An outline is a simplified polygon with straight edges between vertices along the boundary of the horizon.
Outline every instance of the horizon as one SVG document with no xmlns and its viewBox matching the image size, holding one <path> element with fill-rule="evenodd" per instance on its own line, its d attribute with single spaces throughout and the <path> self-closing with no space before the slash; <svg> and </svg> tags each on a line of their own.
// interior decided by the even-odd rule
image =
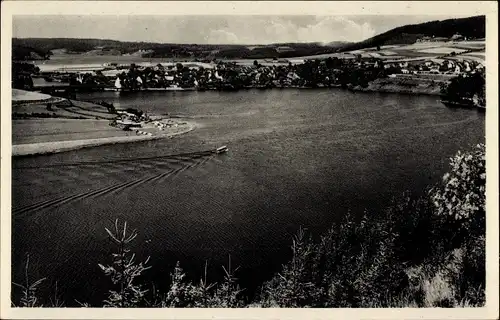
<svg viewBox="0 0 500 320">
<path fill-rule="evenodd" d="M 31 16 L 19 15 L 13 17 L 13 27 L 12 38 L 25 39 L 29 38 L 52 39 L 86 39 L 165 44 L 228 45 L 265 45 L 289 43 L 314 43 L 327 44 L 333 42 L 359 42 L 401 26 L 448 19 L 465 18 L 470 16 L 432 15 L 395 15 L 321 16 L 304 15 L 288 16 L 244 16 L 240 15 L 202 16 L 189 15 L 181 16 L 138 15 L 118 16 L 81 16 L 75 15 L 53 16 Z M 163 32 L 166 30 L 174 30 L 177 32 Z"/>
</svg>

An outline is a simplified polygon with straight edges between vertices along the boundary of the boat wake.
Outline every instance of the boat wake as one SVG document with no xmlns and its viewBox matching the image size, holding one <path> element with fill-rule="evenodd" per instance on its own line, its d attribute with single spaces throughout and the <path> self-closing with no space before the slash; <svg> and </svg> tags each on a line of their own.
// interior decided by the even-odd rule
<svg viewBox="0 0 500 320">
<path fill-rule="evenodd" d="M 102 165 L 109 164 L 113 167 L 116 163 L 125 162 L 151 160 L 156 164 L 156 168 L 166 164 L 170 167 L 155 174 L 128 181 L 106 186 L 96 190 L 89 190 L 85 192 L 63 196 L 11 209 L 13 219 L 19 219 L 31 214 L 44 210 L 91 198 L 95 198 L 127 191 L 129 192 L 131 188 L 142 186 L 148 183 L 160 184 L 169 179 L 173 179 L 187 170 L 195 168 L 204 165 L 209 161 L 214 160 L 219 152 L 215 151 L 208 151 L 186 154 L 158 157 L 127 159 L 123 159 L 115 161 L 89 162 L 85 162 L 68 164 L 52 165 L 46 167 L 84 166 L 100 164 Z M 171 167 L 174 163 L 174 168 Z"/>
</svg>

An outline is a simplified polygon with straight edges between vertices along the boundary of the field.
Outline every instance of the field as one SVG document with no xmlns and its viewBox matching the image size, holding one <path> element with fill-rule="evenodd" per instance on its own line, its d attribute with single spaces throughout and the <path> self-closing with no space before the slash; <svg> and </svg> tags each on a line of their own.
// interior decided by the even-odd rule
<svg viewBox="0 0 500 320">
<path fill-rule="evenodd" d="M 420 80 L 426 82 L 431 81 L 435 81 L 446 82 L 457 76 L 454 74 L 432 74 L 428 73 L 430 74 L 399 74 L 395 75 L 395 78 L 406 79 Z"/>
<path fill-rule="evenodd" d="M 393 45 L 381 46 L 379 51 L 374 47 L 346 52 L 306 56 L 285 59 L 294 63 L 299 63 L 306 59 L 325 59 L 331 57 L 343 59 L 354 59 L 358 55 L 364 58 L 372 58 L 383 59 L 389 61 L 416 61 L 436 58 L 447 55 L 453 52 L 461 56 L 460 60 L 472 60 L 484 63 L 484 57 L 485 41 L 462 41 L 458 42 L 421 42 L 408 45 Z M 64 69 L 72 69 L 87 72 L 94 70 L 102 69 L 104 64 L 109 63 L 115 63 L 123 65 L 134 63 L 138 65 L 155 65 L 159 63 L 167 66 L 180 62 L 190 67 L 202 66 L 206 68 L 213 68 L 212 64 L 196 62 L 185 58 L 181 59 L 143 58 L 138 56 L 128 55 L 91 55 L 59 53 L 51 56 L 51 60 L 36 62 L 42 71 L 54 71 Z M 234 61 L 239 64 L 248 65 L 252 65 L 255 59 L 228 59 L 225 61 Z M 256 59 L 262 65 L 286 64 L 288 63 L 271 62 L 265 59 Z M 470 53 L 463 53 L 469 50 L 475 50 Z"/>
<path fill-rule="evenodd" d="M 61 119 L 27 119 L 25 120 L 13 120 L 12 149 L 12 155 L 28 155 L 59 152 L 107 144 L 123 143 L 148 140 L 162 138 L 169 138 L 189 132 L 195 128 L 195 124 L 191 122 L 186 122 L 170 121 L 173 125 L 166 130 L 160 131 L 154 127 L 145 128 L 143 131 L 153 133 L 152 135 L 139 135 L 134 131 L 125 131 L 109 126 L 109 122 L 104 120 L 83 120 Z"/>
<path fill-rule="evenodd" d="M 439 47 L 435 48 L 430 48 L 417 51 L 421 53 L 444 54 L 450 54 L 453 52 L 457 53 L 458 54 L 467 51 L 467 50 L 455 48 L 453 47 Z"/>
<path fill-rule="evenodd" d="M 24 120 L 12 120 L 12 144 L 15 145 L 21 144 L 42 143 L 60 141 L 65 141 L 85 139 L 91 139 L 117 137 L 133 135 L 135 136 L 135 132 L 128 132 L 109 126 L 109 121 L 97 120 L 84 120 L 62 119 L 28 119 Z"/>
<path fill-rule="evenodd" d="M 461 56 L 465 59 L 473 60 L 474 61 L 484 64 L 486 59 L 485 54 L 485 52 L 474 52 L 470 53 L 467 53 Z"/>
<path fill-rule="evenodd" d="M 467 59 L 478 61 L 482 57 L 484 58 L 485 41 L 462 41 L 458 42 L 421 42 L 408 45 L 399 45 L 381 46 L 379 51 L 375 47 L 347 52 L 348 54 L 355 55 L 359 54 L 364 58 L 376 58 L 403 61 L 414 61 L 431 59 L 450 54 L 453 52 L 460 55 L 460 54 L 469 50 L 475 50 L 471 53 L 465 53 L 462 60 Z"/>
<path fill-rule="evenodd" d="M 70 65 L 79 64 L 91 64 L 114 63 L 122 64 L 139 63 L 143 63 L 150 62 L 159 63 L 163 61 L 176 61 L 180 59 L 148 58 L 143 58 L 139 56 L 123 55 L 96 55 L 74 54 L 58 54 L 56 55 L 52 55 L 46 64 L 66 64 Z M 189 59 L 181 59 L 185 61 Z"/>
<path fill-rule="evenodd" d="M 342 53 L 337 53 L 323 54 L 319 55 L 305 56 L 293 58 L 289 58 L 290 60 L 297 59 L 325 59 L 330 57 L 334 58 L 347 59 L 351 59 L 355 58 L 354 54 L 351 52 L 344 52 Z"/>
<path fill-rule="evenodd" d="M 52 110 L 47 110 L 47 106 L 44 104 L 32 104 L 14 105 L 11 112 L 20 115 L 41 114 L 54 115 L 60 118 L 73 118 L 96 119 L 110 120 L 116 117 L 114 115 L 109 113 L 107 108 L 90 103 L 79 101 L 73 101 L 72 105 L 66 102 L 62 102 L 59 104 L 52 106 Z"/>
<path fill-rule="evenodd" d="M 155 65 L 159 63 L 166 66 L 181 62 L 184 64 L 190 64 L 193 66 L 202 66 L 206 68 L 212 68 L 212 64 L 197 62 L 186 58 L 182 59 L 149 58 L 143 58 L 138 56 L 102 55 L 69 54 L 57 54 L 50 57 L 50 60 L 44 61 L 35 61 L 35 64 L 39 67 L 41 72 L 50 72 L 66 68 L 66 69 L 99 70 L 103 68 L 103 64 L 115 63 L 119 65 L 129 65 L 133 63 L 139 65 Z"/>
<path fill-rule="evenodd" d="M 12 100 L 15 104 L 15 102 L 28 101 L 38 101 L 47 100 L 52 98 L 52 96 L 40 93 L 22 90 L 14 89 L 12 89 Z"/>
</svg>

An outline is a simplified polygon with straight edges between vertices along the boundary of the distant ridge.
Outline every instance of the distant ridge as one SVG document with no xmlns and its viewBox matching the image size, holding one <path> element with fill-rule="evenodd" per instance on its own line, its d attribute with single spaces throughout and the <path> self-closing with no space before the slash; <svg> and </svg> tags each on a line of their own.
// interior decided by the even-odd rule
<svg viewBox="0 0 500 320">
<path fill-rule="evenodd" d="M 216 59 L 226 58 L 231 59 L 246 59 L 283 58 L 329 53 L 333 53 L 338 47 L 347 44 L 343 42 L 333 42 L 326 44 L 313 42 L 309 43 L 279 43 L 263 45 L 217 44 L 186 44 L 143 42 L 127 42 L 114 40 L 94 39 L 56 38 L 13 38 L 13 57 L 17 57 L 17 60 L 30 60 L 33 52 L 40 56 L 50 56 L 53 50 L 60 52 L 90 54 L 99 54 L 99 51 L 111 52 L 115 54 L 131 54 L 141 51 L 147 51 L 144 56 L 150 58 L 183 58 Z"/>
<path fill-rule="evenodd" d="M 432 21 L 419 24 L 401 26 L 360 42 L 354 43 L 339 41 L 334 41 L 324 44 L 315 42 L 307 43 L 279 43 L 263 45 L 207 44 L 185 44 L 123 41 L 102 39 L 48 38 L 12 38 L 13 60 L 28 60 L 48 57 L 52 54 L 50 50 L 63 49 L 70 53 L 81 53 L 92 52 L 99 55 L 99 50 L 116 54 L 130 54 L 140 51 L 148 51 L 145 56 L 149 58 L 186 58 L 209 59 L 247 59 L 284 58 L 301 57 L 362 49 L 393 44 L 413 44 L 417 39 L 426 36 L 433 37 L 444 37 L 449 38 L 457 33 L 469 38 L 485 38 L 485 16 L 473 16 L 473 17 Z"/>
<path fill-rule="evenodd" d="M 465 37 L 472 38 L 485 38 L 485 16 L 473 16 L 473 17 L 432 21 L 419 24 L 407 25 L 399 27 L 393 29 L 360 42 L 343 46 L 341 51 L 345 51 L 356 50 L 379 46 L 397 44 L 409 44 L 413 43 L 419 38 L 425 36 L 445 37 L 449 38 L 458 33 Z"/>
</svg>

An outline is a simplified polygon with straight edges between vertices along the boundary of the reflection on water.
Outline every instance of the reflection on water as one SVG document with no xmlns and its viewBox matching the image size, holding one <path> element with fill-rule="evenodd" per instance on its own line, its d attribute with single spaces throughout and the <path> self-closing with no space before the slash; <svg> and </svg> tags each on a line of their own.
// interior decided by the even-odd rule
<svg viewBox="0 0 500 320">
<path fill-rule="evenodd" d="M 244 286 L 250 289 L 278 269 L 288 257 L 291 237 L 301 225 L 318 235 L 331 225 L 348 210 L 379 209 L 392 197 L 407 189 L 417 192 L 427 185 L 439 180 L 447 166 L 448 158 L 457 151 L 484 141 L 484 116 L 472 110 L 451 110 L 439 104 L 435 98 L 387 94 L 355 94 L 339 90 L 251 90 L 240 92 L 164 92 L 121 94 L 103 92 L 80 97 L 87 100 L 102 100 L 159 114 L 182 115 L 197 123 L 198 129 L 183 136 L 172 139 L 106 146 L 45 156 L 13 159 L 13 280 L 22 277 L 25 252 L 30 252 L 34 276 L 47 276 L 49 284 L 57 280 L 61 294 L 83 301 L 97 302 L 101 300 L 108 280 L 100 272 L 96 263 L 107 262 L 112 251 L 104 227 L 111 226 L 116 217 L 127 222 L 140 233 L 133 247 L 139 258 L 152 257 L 153 268 L 146 273 L 145 280 L 163 286 L 177 260 L 197 281 L 207 260 L 212 281 L 219 280 L 221 265 L 227 262 L 229 253 L 233 263 L 242 266 L 239 276 Z M 220 155 L 196 153 L 228 144 L 229 153 Z"/>
</svg>

